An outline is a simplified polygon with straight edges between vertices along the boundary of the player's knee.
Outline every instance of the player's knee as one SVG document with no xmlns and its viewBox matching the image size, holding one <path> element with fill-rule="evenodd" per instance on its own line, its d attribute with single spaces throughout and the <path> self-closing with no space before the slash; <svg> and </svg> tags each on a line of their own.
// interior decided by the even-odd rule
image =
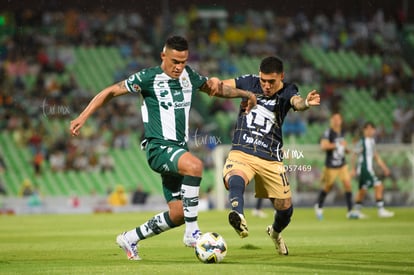
<svg viewBox="0 0 414 275">
<path fill-rule="evenodd" d="M 197 158 L 193 158 L 191 161 L 187 162 L 186 167 L 189 175 L 197 176 L 201 176 L 202 174 L 203 168 L 203 164 L 201 160 Z"/>
<path fill-rule="evenodd" d="M 347 181 L 346 180 L 343 184 L 345 191 L 352 191 L 352 187 L 351 182 Z"/>
<path fill-rule="evenodd" d="M 272 202 L 275 210 L 277 211 L 281 211 L 289 209 L 292 205 L 292 199 L 290 196 L 289 198 L 281 199 L 271 199 Z"/>
</svg>

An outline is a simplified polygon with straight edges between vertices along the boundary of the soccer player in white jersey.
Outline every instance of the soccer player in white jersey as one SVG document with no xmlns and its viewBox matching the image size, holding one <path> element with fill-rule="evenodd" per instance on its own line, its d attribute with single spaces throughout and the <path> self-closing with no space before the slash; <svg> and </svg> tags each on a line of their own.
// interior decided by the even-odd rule
<svg viewBox="0 0 414 275">
<path fill-rule="evenodd" d="M 390 176 L 390 171 L 378 153 L 375 148 L 375 140 L 374 138 L 376 131 L 375 125 L 371 122 L 366 122 L 363 127 L 363 136 L 359 141 L 355 149 L 355 153 L 352 159 L 354 165 L 356 157 L 358 157 L 356 167 L 352 165 L 354 167 L 353 174 L 358 176 L 359 190 L 356 196 L 355 203 L 355 209 L 360 217 L 364 219 L 365 215 L 360 212 L 366 193 L 368 189 L 374 187 L 376 203 L 378 210 L 378 217 L 384 218 L 393 217 L 394 213 L 385 209 L 384 207 L 383 194 L 384 188 L 381 180 L 375 175 L 374 166 L 374 160 L 382 170 L 385 176 Z"/>
<path fill-rule="evenodd" d="M 275 210 L 272 224 L 267 227 L 267 232 L 274 243 L 279 255 L 288 255 L 288 249 L 281 235 L 282 230 L 289 225 L 293 210 L 290 188 L 283 163 L 283 147 L 282 128 L 283 122 L 289 110 L 302 111 L 320 104 L 320 95 L 314 90 L 308 93 L 305 99 L 300 96 L 297 86 L 291 83 L 284 82 L 283 62 L 277 57 L 271 56 L 263 59 L 260 64 L 259 75 L 246 75 L 223 81 L 227 85 L 241 89 L 246 89 L 255 93 L 257 97 L 257 107 L 245 116 L 246 101 L 242 101 L 240 111 L 234 131 L 231 150 L 228 155 L 223 171 L 224 184 L 229 191 L 229 198 L 232 209 L 228 217 L 229 222 L 239 236 L 243 238 L 249 234 L 246 220 L 244 214 L 244 195 L 245 187 L 254 177 L 255 181 L 255 196 L 259 198 L 269 198 Z"/>
<path fill-rule="evenodd" d="M 144 69 L 132 75 L 127 79 L 104 89 L 93 98 L 88 105 L 77 118 L 71 121 L 70 128 L 72 135 L 77 136 L 88 117 L 112 98 L 130 93 L 141 94 L 144 100 L 141 108 L 145 132 L 144 144 L 148 163 L 152 169 L 161 175 L 164 194 L 169 210 L 156 215 L 138 227 L 118 235 L 116 240 L 119 246 L 126 252 L 128 259 L 139 260 L 138 249 L 138 242 L 178 226 L 185 224 L 184 245 L 192 247 L 201 234 L 197 221 L 198 211 L 199 188 L 202 176 L 203 162 L 188 151 L 187 143 L 188 137 L 189 112 L 193 93 L 199 90 L 206 93 L 220 97 L 232 98 L 237 97 L 245 98 L 248 102 L 247 112 L 256 104 L 256 98 L 253 93 L 224 85 L 218 78 L 209 78 L 199 75 L 186 64 L 189 56 L 188 43 L 185 38 L 178 36 L 173 36 L 167 39 L 161 55 L 162 62 L 160 66 Z"/>
</svg>

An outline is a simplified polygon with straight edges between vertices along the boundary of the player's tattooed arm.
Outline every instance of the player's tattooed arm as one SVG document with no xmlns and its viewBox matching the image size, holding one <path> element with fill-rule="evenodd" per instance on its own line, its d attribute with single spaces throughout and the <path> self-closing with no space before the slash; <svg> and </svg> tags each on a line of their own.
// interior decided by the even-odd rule
<svg viewBox="0 0 414 275">
<path fill-rule="evenodd" d="M 200 90 L 207 93 L 211 96 L 213 96 L 225 98 L 244 98 L 248 99 L 253 96 L 254 96 L 254 94 L 248 91 L 238 89 L 229 85 L 225 85 L 227 84 L 215 77 L 212 77 L 205 82 L 203 86 L 201 86 Z"/>
<path fill-rule="evenodd" d="M 246 113 L 250 112 L 250 110 L 256 106 L 257 100 L 255 94 L 249 91 L 241 90 L 229 85 L 226 85 L 221 81 L 218 78 L 212 77 L 199 89 L 207 93 L 211 96 L 226 98 L 243 98 L 247 99 L 246 109 Z"/>
<path fill-rule="evenodd" d="M 223 85 L 222 94 L 220 97 L 235 98 L 235 97 L 244 98 L 248 100 L 243 104 L 245 107 L 245 112 L 246 114 L 250 112 L 250 110 L 254 108 L 255 107 L 257 103 L 257 99 L 255 94 L 249 91 L 241 90 L 227 85 Z"/>
<path fill-rule="evenodd" d="M 294 108 L 295 110 L 300 111 L 306 110 L 312 106 L 316 106 L 320 105 L 320 97 L 316 90 L 311 90 L 313 91 L 309 92 L 306 98 L 307 99 L 304 99 L 299 96 L 293 96 L 291 99 L 291 104 Z"/>
</svg>

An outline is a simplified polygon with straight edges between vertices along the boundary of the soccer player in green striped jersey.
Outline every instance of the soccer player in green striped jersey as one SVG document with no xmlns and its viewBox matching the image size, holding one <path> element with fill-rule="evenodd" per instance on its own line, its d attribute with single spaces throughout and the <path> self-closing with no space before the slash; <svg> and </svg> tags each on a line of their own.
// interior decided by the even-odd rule
<svg viewBox="0 0 414 275">
<path fill-rule="evenodd" d="M 376 132 L 376 126 L 371 122 L 366 122 L 363 127 L 363 136 L 357 144 L 354 155 L 352 159 L 352 163 L 355 163 L 355 158 L 358 157 L 356 167 L 354 166 L 353 174 L 358 176 L 359 190 L 356 196 L 355 208 L 360 217 L 364 219 L 365 215 L 360 212 L 362 205 L 364 199 L 368 189 L 373 187 L 375 191 L 376 204 L 378 208 L 378 217 L 385 218 L 393 217 L 394 213 L 385 209 L 384 207 L 383 194 L 384 189 L 382 181 L 375 175 L 374 166 L 374 160 L 382 170 L 385 176 L 390 175 L 390 171 L 378 153 L 375 148 L 375 141 L 374 137 Z"/>
<path fill-rule="evenodd" d="M 161 56 L 162 62 L 160 66 L 144 69 L 132 75 L 127 79 L 104 89 L 93 98 L 88 105 L 77 118 L 71 121 L 70 128 L 72 135 L 77 136 L 88 117 L 112 98 L 130 93 L 135 94 L 141 94 L 144 100 L 141 109 L 144 124 L 145 136 L 144 144 L 148 163 L 152 169 L 161 174 L 164 195 L 169 209 L 152 217 L 145 223 L 131 230 L 117 236 L 117 243 L 126 252 L 128 259 L 139 260 L 138 249 L 138 242 L 178 226 L 185 224 L 184 245 L 192 247 L 201 234 L 197 221 L 198 211 L 199 188 L 202 176 L 203 166 L 202 161 L 189 152 L 187 145 L 188 135 L 189 114 L 193 93 L 199 90 L 210 95 L 229 98 L 240 97 L 248 100 L 247 112 L 256 105 L 256 98 L 253 93 L 224 85 L 217 77 L 208 78 L 197 73 L 186 64 L 189 56 L 188 44 L 185 38 L 178 36 L 172 36 L 166 40 Z"/>
</svg>

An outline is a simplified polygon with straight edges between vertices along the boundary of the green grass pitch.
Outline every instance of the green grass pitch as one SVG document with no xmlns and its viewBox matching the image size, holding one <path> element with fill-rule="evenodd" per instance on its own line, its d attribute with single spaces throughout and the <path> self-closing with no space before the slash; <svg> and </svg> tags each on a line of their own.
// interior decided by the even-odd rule
<svg viewBox="0 0 414 275">
<path fill-rule="evenodd" d="M 128 261 L 124 253 L 115 243 L 115 236 L 121 232 L 135 227 L 148 219 L 153 213 L 92 214 L 76 215 L 38 215 L 0 216 L 0 274 L 243 274 L 414 274 L 414 208 L 395 208 L 396 217 L 388 219 L 379 219 L 374 208 L 365 209 L 370 218 L 362 220 L 346 220 L 344 208 L 326 208 L 324 221 L 317 221 L 311 208 L 296 208 L 290 226 L 282 233 L 289 248 L 289 256 L 280 256 L 276 254 L 273 244 L 265 232 L 265 228 L 271 221 L 272 211 L 267 209 L 268 218 L 263 219 L 251 216 L 248 209 L 246 213 L 250 234 L 247 239 L 240 239 L 227 222 L 227 211 L 200 212 L 199 223 L 202 230 L 218 232 L 224 237 L 228 245 L 228 252 L 224 261 L 218 264 L 203 264 L 196 259 L 193 249 L 184 247 L 182 240 L 184 227 L 180 227 L 140 243 L 140 251 L 141 261 Z"/>
</svg>

